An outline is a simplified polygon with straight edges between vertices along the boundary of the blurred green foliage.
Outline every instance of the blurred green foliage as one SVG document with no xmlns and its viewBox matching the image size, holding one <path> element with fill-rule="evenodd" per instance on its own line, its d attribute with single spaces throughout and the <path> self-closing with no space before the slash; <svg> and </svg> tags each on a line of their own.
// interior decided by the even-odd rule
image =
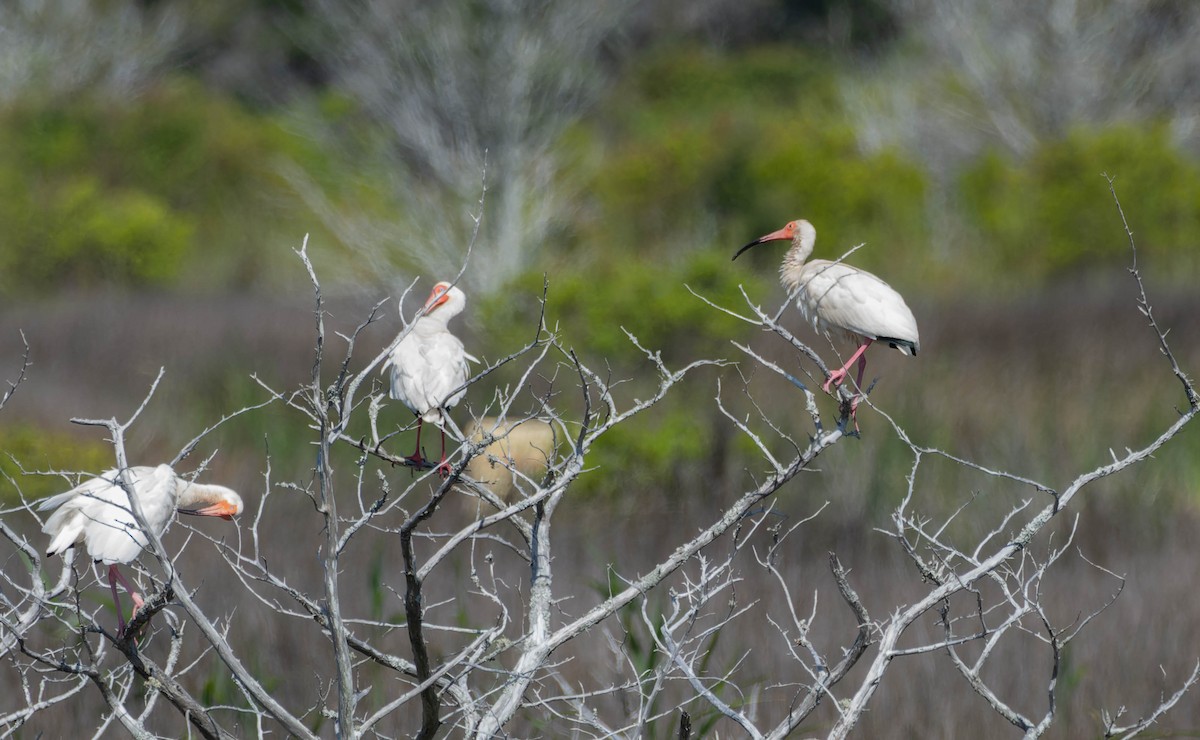
<svg viewBox="0 0 1200 740">
<path fill-rule="evenodd" d="M 765 288 L 763 279 L 753 273 L 742 275 L 729 267 L 729 256 L 723 252 L 709 251 L 695 254 L 691 259 L 663 265 L 656 260 L 644 261 L 628 256 L 615 256 L 585 271 L 566 272 L 551 280 L 546 318 L 552 323 L 560 323 L 570 336 L 586 337 L 586 343 L 578 347 L 580 355 L 592 363 L 605 358 L 623 368 L 646 361 L 644 353 L 637 349 L 627 334 L 632 334 L 647 351 L 661 351 L 664 359 L 671 367 L 694 359 L 728 352 L 728 339 L 738 334 L 745 325 L 737 319 L 713 309 L 687 289 L 722 306 L 744 305 L 738 286 L 743 285 L 754 294 Z M 533 281 L 541 282 L 541 276 L 529 276 L 517 290 L 528 294 L 535 290 Z M 511 323 L 518 337 L 527 335 L 530 323 Z M 488 301 L 499 303 L 499 297 Z"/>
<path fill-rule="evenodd" d="M 1122 225 L 1101 172 L 1114 176 L 1117 192 L 1137 239 L 1138 249 L 1153 262 L 1188 269 L 1197 265 L 1195 236 L 1200 230 L 1200 168 L 1173 145 L 1165 126 L 1145 128 L 1128 125 L 1100 130 L 1077 129 L 1061 141 L 1045 142 L 1027 161 L 1013 162 L 995 153 L 987 155 L 962 176 L 963 212 L 980 234 L 979 247 L 968 251 L 997 274 L 1041 281 L 1081 267 L 1125 265 L 1129 260 L 1128 242 L 1121 237 Z"/>
<path fill-rule="evenodd" d="M 0 200 L 0 291 L 21 293 L 102 284 L 153 286 L 173 285 L 183 280 L 241 285 L 263 279 L 264 237 L 286 217 L 277 162 L 283 156 L 312 160 L 308 144 L 267 117 L 251 115 L 232 102 L 191 81 L 176 78 L 132 100 L 113 101 L 83 97 L 67 100 L 25 100 L 0 112 Z"/>
<path fill-rule="evenodd" d="M 1090 264 L 1125 264 L 1129 256 L 1101 172 L 1113 174 L 1140 246 L 1150 261 L 1194 266 L 1200 258 L 1188 238 L 1200 228 L 1200 168 L 1175 148 L 1165 127 L 1076 130 L 1063 140 L 1046 142 L 1024 162 L 989 154 L 964 171 L 954 208 L 976 237 L 945 254 L 930 249 L 930 183 L 924 167 L 895 150 L 868 153 L 861 148 L 838 86 L 845 71 L 834 57 L 791 45 L 752 47 L 733 52 L 682 46 L 648 51 L 632 65 L 603 105 L 558 142 L 579 197 L 558 228 L 556 242 L 536 271 L 493 297 L 479 296 L 478 327 L 489 357 L 505 356 L 533 336 L 543 275 L 549 280 L 548 322 L 562 331 L 590 367 L 610 369 L 627 399 L 647 396 L 657 382 L 648 360 L 626 335 L 626 330 L 675 370 L 697 357 L 739 359 L 729 339 L 745 339 L 754 330 L 691 295 L 685 286 L 731 310 L 744 305 L 739 287 L 762 306 L 783 298 L 775 276 L 784 245 L 755 250 L 733 264 L 728 260 L 739 246 L 794 217 L 809 218 L 818 228 L 817 255 L 832 258 L 863 242 L 851 262 L 879 272 L 894 284 L 942 285 L 947 292 L 1021 281 L 1044 281 Z M 266 113 L 252 112 L 194 80 L 172 79 L 131 100 L 26 100 L 0 112 L 0 244 L 0 292 L 27 294 L 101 284 L 175 288 L 196 283 L 212 288 L 256 286 L 272 279 L 268 254 L 282 233 L 293 247 L 302 233 L 321 227 L 281 174 L 280 162 L 288 161 L 323 189 L 335 205 L 375 215 L 391 209 L 376 148 L 387 132 L 367 132 L 337 90 L 317 91 L 312 110 L 360 145 L 355 161 L 336 158 Z M 706 372 L 687 389 L 605 438 L 593 461 L 602 469 L 622 470 L 628 483 L 678 481 L 719 468 L 727 423 L 715 412 L 696 414 L 696 394 L 714 395 L 716 372 Z M 224 433 L 236 443 L 256 448 L 269 433 L 277 455 L 304 454 L 303 434 L 289 433 L 282 411 L 269 408 Z M 230 409 L 260 399 L 260 389 L 236 371 L 190 388 L 189 397 Z M 71 453 L 66 466 L 100 469 Z M 605 485 L 606 476 L 590 476 L 583 487 Z M 333 239 L 316 240 L 336 251 Z"/>
<path fill-rule="evenodd" d="M 997 269 L 1017 281 L 1042 280 L 1083 266 L 1124 260 L 1117 219 L 1100 172 L 1113 174 L 1147 256 L 1197 262 L 1187 238 L 1200 224 L 1200 168 L 1174 146 L 1166 126 L 1078 129 L 1063 139 L 1047 141 L 1023 162 L 990 153 L 965 169 L 952 207 L 973 236 L 945 254 L 930 250 L 931 188 L 926 169 L 897 150 L 863 151 L 839 88 L 847 72 L 837 57 L 789 45 L 756 46 L 732 52 L 691 45 L 649 50 L 631 66 L 601 107 L 564 136 L 559 146 L 580 195 L 575 212 L 564 215 L 547 270 L 572 281 L 619 260 L 678 264 L 712 251 L 725 255 L 749 239 L 798 216 L 818 226 L 818 256 L 835 257 L 862 243 L 852 261 L 903 285 L 906 276 L 944 278 L 948 288 L 994 284 Z M 174 77 L 130 100 L 23 100 L 0 112 L 0 215 L 0 292 L 21 293 L 102 284 L 136 286 L 248 286 L 273 280 L 274 245 L 322 227 L 282 173 L 286 162 L 321 187 L 348 219 L 392 211 L 372 149 L 386 133 L 367 131 L 335 89 L 316 92 L 309 111 L 361 145 L 349 162 L 282 123 L 289 112 L 252 112 L 197 81 Z M 778 256 L 765 249 L 729 270 L 772 272 Z"/>
<path fill-rule="evenodd" d="M 968 166 L 950 203 L 930 203 L 931 183 L 926 167 L 897 150 L 863 151 L 838 89 L 846 71 L 834 59 L 791 47 L 767 46 L 729 54 L 687 47 L 651 53 L 631 70 L 600 112 L 566 136 L 563 145 L 585 180 L 586 201 L 572 220 L 565 241 L 573 257 L 589 266 L 597 252 L 607 261 L 617 254 L 673 258 L 712 248 L 726 252 L 795 216 L 810 219 L 818 229 L 817 256 L 834 257 L 861 243 L 852 261 L 900 284 L 912 279 L 953 291 L 1036 285 L 1078 269 L 1126 263 L 1128 248 L 1102 172 L 1113 175 L 1132 228 L 1149 263 L 1190 270 L 1200 263 L 1192 242 L 1200 222 L 1200 166 L 1174 144 L 1164 125 L 1124 125 L 1101 129 L 1076 129 L 1062 139 L 1044 141 L 1030 157 L 1017 161 L 991 152 Z M 965 235 L 948 250 L 932 250 L 929 236 L 934 218 L 966 225 Z M 779 257 L 764 249 L 748 258 L 761 269 L 777 266 Z"/>
<path fill-rule="evenodd" d="M 898 254 L 917 260 L 923 254 L 925 178 L 918 166 L 893 152 L 866 154 L 861 151 L 838 93 L 836 71 L 830 62 L 794 47 L 755 48 L 735 57 L 688 49 L 653 56 L 613 94 L 612 104 L 589 125 L 588 135 L 575 131 L 567 143 L 604 153 L 585 161 L 593 162 L 586 189 L 595 203 L 578 222 L 577 242 L 584 250 L 602 244 L 609 260 L 613 251 L 633 249 L 654 255 L 667 251 L 716 249 L 728 260 L 738 245 L 792 218 L 806 217 L 817 225 L 821 245 L 838 254 L 863 241 L 876 248 L 864 250 L 855 260 L 868 266 L 894 263 Z M 778 257 L 762 260 L 777 264 Z"/>
<path fill-rule="evenodd" d="M 768 289 L 759 275 L 731 270 L 727 252 L 709 250 L 672 263 L 659 264 L 625 255 L 598 262 L 590 270 L 568 271 L 550 278 L 546 310 L 547 325 L 557 329 L 585 364 L 623 382 L 616 391 L 623 407 L 635 397 L 644 398 L 653 392 L 660 377 L 651 361 L 630 338 L 631 334 L 646 351 L 660 354 L 669 371 L 676 371 L 697 358 L 733 357 L 737 352 L 729 340 L 745 332 L 746 324 L 711 307 L 687 289 L 717 304 L 730 307 L 745 306 L 739 287 L 744 285 L 751 295 L 761 295 Z M 608 432 L 590 460 L 602 470 L 621 471 L 625 485 L 679 478 L 705 458 L 711 459 L 721 424 L 715 416 L 698 414 L 693 396 L 677 392 L 637 418 Z M 482 299 L 478 315 L 490 317 L 485 354 L 500 357 L 529 340 L 535 326 L 543 275 L 528 275 L 508 294 Z M 585 476 L 579 490 L 611 489 L 610 476 Z M 712 373 L 699 382 L 706 396 L 716 393 Z M 571 391 L 564 391 L 560 403 L 579 402 Z"/>
<path fill-rule="evenodd" d="M 15 481 L 19 491 L 10 483 L 4 485 L 0 498 L 11 503 L 16 502 L 19 493 L 27 500 L 35 500 L 68 490 L 72 485 L 65 479 L 56 475 L 27 475 L 23 473 L 59 471 L 70 473 L 77 472 L 96 473 L 113 468 L 115 463 L 111 446 L 102 442 L 84 441 L 69 435 L 51 432 L 30 424 L 10 424 L 0 428 L 0 473 L 6 480 Z"/>
</svg>

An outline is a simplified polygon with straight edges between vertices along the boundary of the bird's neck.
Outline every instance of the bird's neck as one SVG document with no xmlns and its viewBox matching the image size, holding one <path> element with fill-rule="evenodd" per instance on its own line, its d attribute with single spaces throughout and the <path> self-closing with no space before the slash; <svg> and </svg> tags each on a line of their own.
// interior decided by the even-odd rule
<svg viewBox="0 0 1200 740">
<path fill-rule="evenodd" d="M 780 270 L 781 281 L 790 294 L 799 288 L 803 268 L 807 259 L 811 254 L 813 245 L 808 245 L 797 242 L 787 251 L 782 262 Z"/>
<path fill-rule="evenodd" d="M 207 504 L 222 500 L 228 499 L 229 495 L 235 493 L 230 489 L 224 486 L 212 484 L 191 483 L 184 481 L 180 481 L 181 489 L 178 500 L 177 507 L 182 509 L 193 508 L 200 504 Z"/>
</svg>

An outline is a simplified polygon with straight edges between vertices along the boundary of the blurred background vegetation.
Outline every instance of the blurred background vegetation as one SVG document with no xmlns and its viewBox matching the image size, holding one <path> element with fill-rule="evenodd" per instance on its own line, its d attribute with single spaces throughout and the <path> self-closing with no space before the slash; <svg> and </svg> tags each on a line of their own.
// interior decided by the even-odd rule
<svg viewBox="0 0 1200 740">
<path fill-rule="evenodd" d="M 44 306 L 90 294 L 303 296 L 306 281 L 292 252 L 306 232 L 327 292 L 363 298 L 396 293 L 412 279 L 454 274 L 463 260 L 485 183 L 482 229 L 463 280 L 475 303 L 467 318 L 474 346 L 498 356 L 529 332 L 543 276 L 550 280 L 550 318 L 584 335 L 588 351 L 627 371 L 641 360 L 622 327 L 674 361 L 725 353 L 738 325 L 682 291 L 685 284 L 726 306 L 740 303 L 739 284 L 759 301 L 777 300 L 771 251 L 730 267 L 727 256 L 744 241 L 799 215 L 817 224 L 819 254 L 833 257 L 860 243 L 853 262 L 881 273 L 919 305 L 1026 299 L 1118 275 L 1130 257 L 1102 173 L 1114 175 L 1147 269 L 1177 290 L 1189 290 L 1200 258 L 1193 239 L 1200 221 L 1200 90 L 1189 29 L 1200 30 L 1200 12 L 1189 2 L 1163 0 L 1141 9 L 1105 0 L 1056 5 L 1044 14 L 995 9 L 982 0 L 959 0 L 938 14 L 929 0 L 774 0 L 584 4 L 470 0 L 435 4 L 376 0 L 260 2 L 22 0 L 7 7 L 0 27 L 0 293 L 8 306 Z M 629 439 L 631 453 L 662 461 L 705 457 L 708 430 L 699 438 Z M 686 405 L 661 411 L 666 428 L 688 425 Z M 245 378 L 246 368 L 213 361 L 210 372 Z"/>
<path fill-rule="evenodd" d="M 727 258 L 739 244 L 798 215 L 817 224 L 819 254 L 833 257 L 861 243 L 852 261 L 883 274 L 917 305 L 928 335 L 947 305 L 1025 302 L 1118 276 L 1130 257 L 1102 173 L 1113 174 L 1150 273 L 1177 291 L 1191 291 L 1199 258 L 1194 239 L 1200 220 L 1200 96 L 1187 29 L 1200 30 L 1200 13 L 1190 3 L 1164 1 L 1142 10 L 1101 0 L 1026 15 L 964 0 L 937 14 L 931 2 L 791 0 L 571 4 L 530 2 L 254 2 L 24 0 L 9 6 L 0 27 L 0 294 L 7 305 L 73 322 L 98 304 L 140 310 L 124 296 L 191 296 L 192 307 L 231 295 L 303 301 L 308 288 L 293 252 L 306 232 L 327 292 L 365 301 L 458 271 L 486 185 L 481 232 L 463 280 L 474 302 L 467 318 L 472 347 L 499 357 L 530 333 L 544 277 L 549 283 L 549 318 L 579 339 L 580 351 L 631 376 L 643 360 L 625 330 L 673 363 L 729 353 L 740 324 L 687 294 L 685 285 L 725 306 L 740 305 L 739 284 L 758 302 L 778 300 L 771 250 L 731 267 Z M 690 401 L 664 403 L 646 427 L 614 436 L 605 462 L 629 461 L 648 480 L 712 461 L 722 419 L 697 420 Z M 212 397 L 252 398 L 257 340 L 209 329 L 218 346 L 185 361 L 173 418 L 198 422 L 212 416 Z M 57 449 L 62 419 L 35 402 L 27 413 L 18 404 L 20 450 L 39 447 L 26 430 L 47 426 L 46 449 Z M 242 298 L 242 318 L 180 316 L 182 322 L 252 321 L 263 312 Z M 64 349 L 30 340 L 73 380 Z M 80 382 L 101 381 L 93 360 L 76 354 Z M 128 331 L 118 341 L 130 352 L 148 332 Z M 1115 69 L 1128 84 L 1110 84 Z"/>
<path fill-rule="evenodd" d="M 798 216 L 817 225 L 817 256 L 833 258 L 862 243 L 850 261 L 880 274 L 909 298 L 922 329 L 923 353 L 914 361 L 875 351 L 870 369 L 884 376 L 874 398 L 915 436 L 986 464 L 1058 483 L 1065 472 L 1104 462 L 1109 447 L 1138 446 L 1181 402 L 1132 303 L 1128 244 L 1102 172 L 1113 176 L 1161 313 L 1186 369 L 1200 367 L 1200 248 L 1200 6 L 1188 0 L 993 3 L 988 0 L 600 0 L 596 2 L 357 0 L 13 0 L 0 11 L 0 353 L 5 378 L 19 368 L 23 329 L 33 351 L 29 379 L 0 417 L 0 468 L 31 497 L 62 489 L 58 478 L 20 477 L 19 470 L 98 470 L 109 463 L 107 444 L 67 418 L 130 414 L 162 365 L 168 374 L 132 445 L 135 463 L 163 460 L 219 415 L 264 397 L 251 373 L 284 391 L 307 379 L 312 349 L 311 287 L 295 254 L 305 234 L 330 304 L 331 324 L 348 332 L 381 297 L 458 273 L 479 212 L 483 222 L 462 281 L 472 301 L 461 321 L 472 353 L 502 357 L 532 336 L 544 279 L 549 285 L 547 317 L 594 367 L 608 365 L 633 398 L 654 376 L 626 329 L 675 368 L 696 357 L 738 357 L 729 339 L 752 343 L 769 355 L 780 348 L 689 294 L 685 286 L 724 306 L 779 305 L 778 248 L 728 262 L 739 245 Z M 691 496 L 727 497 L 758 464 L 711 402 L 717 384 L 710 372 L 606 440 L 578 494 L 605 497 L 617 513 L 672 514 Z M 880 434 L 834 451 L 821 487 L 838 501 L 819 522 L 834 543 L 857 538 L 886 515 L 911 461 L 868 410 L 863 423 Z M 1192 429 L 1137 487 L 1117 485 L 1097 508 L 1139 542 L 1196 509 L 1200 443 Z M 276 406 L 247 416 L 216 435 L 216 468 L 251 484 L 268 451 L 276 468 L 307 469 L 312 454 L 294 417 Z M 792 391 L 759 377 L 750 384 L 758 403 L 804 418 Z M 933 482 L 950 506 L 980 483 L 952 470 Z M 386 321 L 366 334 L 371 355 L 400 328 L 389 302 Z M 734 409 L 749 409 L 730 368 L 722 398 Z M 478 409 L 489 399 L 482 389 L 467 398 Z"/>
<path fill-rule="evenodd" d="M 306 233 L 326 292 L 345 297 L 347 320 L 382 295 L 458 272 L 483 198 L 481 229 L 463 279 L 474 303 L 465 320 L 473 349 L 499 357 L 530 335 L 544 278 L 549 284 L 548 314 L 592 361 L 606 361 L 620 376 L 645 375 L 644 357 L 626 338 L 627 330 L 675 365 L 701 356 L 728 356 L 742 325 L 687 293 L 685 286 L 725 306 L 741 305 L 739 285 L 757 302 L 778 301 L 776 249 L 730 265 L 735 247 L 797 215 L 818 225 L 818 254 L 834 257 L 861 243 L 852 261 L 883 274 L 915 303 L 931 351 L 919 361 L 927 370 L 948 352 L 930 343 L 959 306 L 979 306 L 981 315 L 1099 290 L 1121 278 L 1130 255 L 1102 172 L 1114 176 L 1148 273 L 1172 295 L 1194 293 L 1200 213 L 1200 82 L 1187 28 L 1200 31 L 1200 12 L 1189 2 L 1163 0 L 1140 10 L 1105 0 L 1057 5 L 1045 14 L 1000 10 L 981 0 L 958 0 L 941 13 L 921 0 L 774 0 L 584 4 L 470 0 L 439 4 L 362 0 L 355 3 L 26 0 L 9 5 L 0 28 L 0 286 L 10 329 L 37 325 L 34 379 L 71 385 L 76 409 L 41 398 L 12 408 L 12 449 L 60 450 L 63 419 L 94 397 L 135 399 L 152 367 L 185 355 L 164 392 L 180 429 L 212 418 L 215 400 L 253 401 L 252 372 L 284 386 L 303 377 L 304 319 L 280 306 L 302 306 L 310 289 L 293 251 Z M 679 398 L 611 440 L 599 467 L 622 465 L 648 481 L 726 465 L 721 418 L 698 419 L 691 399 Z M 157 332 L 139 325 L 141 312 L 176 316 Z M 100 355 L 142 356 L 142 374 Z M 297 325 L 286 332 L 259 327 L 268 314 Z M 959 432 L 943 418 L 928 428 L 949 441 Z M 262 342 L 280 347 L 264 368 Z M 9 330 L 5 356 L 21 348 Z M 1029 322 L 1054 322 L 1043 308 Z"/>
</svg>

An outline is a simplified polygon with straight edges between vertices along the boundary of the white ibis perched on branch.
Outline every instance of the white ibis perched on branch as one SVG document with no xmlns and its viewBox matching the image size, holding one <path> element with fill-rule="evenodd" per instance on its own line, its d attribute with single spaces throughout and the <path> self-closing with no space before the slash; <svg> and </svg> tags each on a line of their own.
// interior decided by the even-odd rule
<svg viewBox="0 0 1200 740">
<path fill-rule="evenodd" d="M 733 260 L 752 247 L 769 241 L 790 240 L 792 245 L 784 257 L 781 268 L 781 282 L 791 295 L 795 295 L 798 308 L 814 328 L 832 337 L 840 335 L 857 345 L 857 349 L 841 368 L 832 372 L 822 387 L 828 393 L 831 386 L 842 383 L 853 363 L 858 362 L 857 383 L 860 388 L 866 365 L 865 351 L 875 341 L 883 342 L 907 355 L 915 356 L 919 349 L 919 336 L 915 317 L 898 292 L 872 273 L 841 263 L 822 259 L 807 261 L 815 244 L 816 230 L 807 220 L 796 220 L 745 245 L 734 255 Z"/>
<path fill-rule="evenodd" d="M 424 313 L 414 323 L 411 330 L 397 345 L 384 365 L 384 371 L 390 370 L 390 397 L 403 402 L 418 418 L 416 450 L 408 460 L 417 465 L 424 465 L 420 443 L 422 425 L 426 422 L 437 424 L 441 429 L 441 457 L 437 470 L 444 476 L 450 468 L 446 463 L 444 417 L 448 409 L 458 403 L 465 394 L 465 384 L 469 374 L 468 361 L 479 361 L 467 353 L 462 342 L 448 330 L 448 321 L 463 311 L 467 299 L 461 290 L 447 282 L 439 282 L 434 287 L 423 309 Z"/>
<path fill-rule="evenodd" d="M 43 532 L 52 537 L 46 549 L 49 557 L 82 542 L 93 560 L 108 565 L 108 578 L 118 616 L 119 634 L 124 633 L 126 625 L 116 586 L 118 580 L 130 595 L 134 603 L 133 615 L 143 606 L 144 600 L 120 571 L 117 565 L 131 563 L 148 543 L 147 535 L 136 522 L 128 494 L 118 481 L 118 470 L 110 470 L 65 492 L 43 500 L 38 507 L 41 511 L 56 509 L 43 526 Z M 149 531 L 160 537 L 178 512 L 195 515 L 220 517 L 229 520 L 242 512 L 243 504 L 237 493 L 225 486 L 194 483 L 179 477 L 169 465 L 163 464 L 156 467 L 136 466 L 128 469 L 128 478 Z"/>
</svg>

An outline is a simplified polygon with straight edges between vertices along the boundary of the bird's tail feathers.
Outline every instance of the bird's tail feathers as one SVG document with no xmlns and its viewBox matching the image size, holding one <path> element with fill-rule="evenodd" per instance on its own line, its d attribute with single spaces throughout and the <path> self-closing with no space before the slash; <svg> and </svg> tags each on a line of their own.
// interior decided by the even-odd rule
<svg viewBox="0 0 1200 740">
<path fill-rule="evenodd" d="M 918 351 L 918 345 L 914 342 L 910 340 L 901 339 L 886 337 L 879 337 L 877 341 L 886 342 L 889 346 L 898 350 L 904 354 L 911 356 L 916 356 Z"/>
<path fill-rule="evenodd" d="M 56 517 L 51 517 L 42 531 L 54 535 L 45 550 L 48 557 L 65 551 L 74 545 L 78 541 L 81 534 L 81 526 L 71 517 L 56 520 Z"/>
</svg>

